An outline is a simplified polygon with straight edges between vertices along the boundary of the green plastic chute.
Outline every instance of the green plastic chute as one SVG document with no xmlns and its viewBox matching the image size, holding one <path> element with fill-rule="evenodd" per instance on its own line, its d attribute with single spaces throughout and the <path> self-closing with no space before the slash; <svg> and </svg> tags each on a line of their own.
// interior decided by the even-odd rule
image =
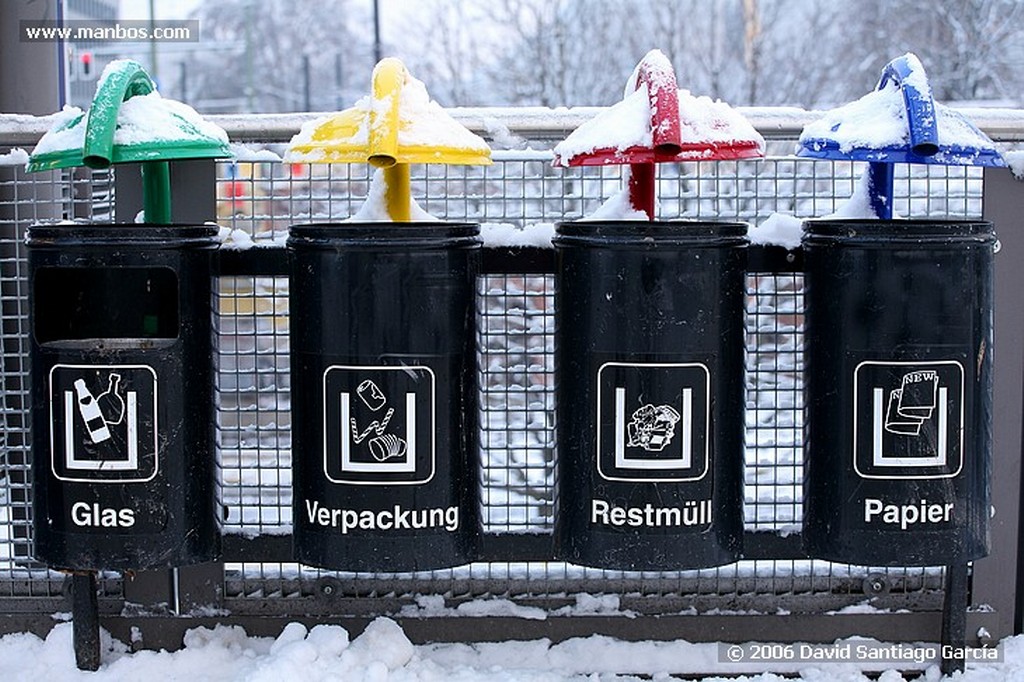
<svg viewBox="0 0 1024 682">
<path fill-rule="evenodd" d="M 39 142 L 30 158 L 27 170 L 34 172 L 81 166 L 98 169 L 124 163 L 142 163 L 144 218 L 147 223 L 170 223 L 170 180 L 168 160 L 231 157 L 227 135 L 217 126 L 202 119 L 191 107 L 176 101 L 160 97 L 151 78 L 141 65 L 131 60 L 116 60 L 108 66 L 100 80 L 88 113 L 71 106 L 56 114 L 54 124 Z"/>
</svg>

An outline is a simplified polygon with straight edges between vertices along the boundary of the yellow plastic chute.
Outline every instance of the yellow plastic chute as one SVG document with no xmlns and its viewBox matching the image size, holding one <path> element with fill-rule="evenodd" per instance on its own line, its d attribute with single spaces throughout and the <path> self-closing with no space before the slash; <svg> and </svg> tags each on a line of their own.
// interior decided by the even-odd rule
<svg viewBox="0 0 1024 682">
<path fill-rule="evenodd" d="M 351 108 L 308 124 L 292 140 L 283 158 L 290 163 L 366 163 L 383 170 L 387 211 L 394 222 L 409 222 L 411 201 L 409 163 L 431 163 L 469 165 L 486 165 L 491 163 L 491 151 L 486 142 L 453 119 L 429 97 L 423 84 L 411 76 L 402 62 L 394 58 L 385 58 L 373 70 L 371 94 Z"/>
<path fill-rule="evenodd" d="M 396 58 L 386 58 L 377 64 L 373 72 L 372 83 L 373 93 L 369 119 L 369 164 L 379 168 L 390 168 L 396 164 L 399 151 L 398 137 L 401 124 L 400 99 L 408 74 L 403 63 Z"/>
</svg>

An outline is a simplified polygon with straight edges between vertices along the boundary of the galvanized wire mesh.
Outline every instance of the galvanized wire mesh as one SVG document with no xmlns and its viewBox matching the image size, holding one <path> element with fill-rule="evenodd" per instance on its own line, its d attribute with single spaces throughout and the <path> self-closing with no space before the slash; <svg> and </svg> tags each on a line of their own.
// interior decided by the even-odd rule
<svg viewBox="0 0 1024 682">
<path fill-rule="evenodd" d="M 481 457 L 483 464 L 484 513 L 483 524 L 485 532 L 506 533 L 533 531 L 549 531 L 553 528 L 555 443 L 554 434 L 554 324 L 553 277 L 545 275 L 512 275 L 483 275 L 478 282 L 479 336 L 479 369 L 481 397 Z"/>
<path fill-rule="evenodd" d="M 481 441 L 485 532 L 493 534 L 550 533 L 553 525 L 554 491 L 553 279 L 550 275 L 511 272 L 482 275 L 478 283 L 479 358 L 481 386 Z M 770 560 L 745 562 L 713 570 L 676 573 L 636 573 L 593 570 L 555 562 L 491 563 L 419 574 L 356 574 L 314 570 L 294 564 L 230 564 L 229 595 L 266 595 L 265 585 L 274 585 L 273 593 L 308 593 L 313 580 L 340 576 L 339 588 L 355 595 L 419 593 L 551 595 L 570 590 L 638 590 L 645 594 L 835 592 L 860 594 L 867 575 L 883 575 L 895 591 L 938 587 L 940 569 L 868 569 L 816 561 Z M 802 277 L 796 273 L 753 273 L 748 280 L 748 390 L 746 512 L 748 530 L 786 534 L 798 532 L 802 518 L 802 446 L 803 318 Z M 618 168 L 552 169 L 547 151 L 497 151 L 494 167 L 413 168 L 413 196 L 423 208 L 438 218 L 529 226 L 585 216 L 621 187 Z M 778 158 L 763 162 L 696 163 L 665 167 L 659 171 L 659 209 L 662 217 L 737 219 L 758 223 L 776 211 L 804 217 L 831 213 L 854 191 L 861 168 L 858 164 Z M 366 167 L 307 167 L 258 162 L 224 169 L 220 205 L 233 226 L 260 240 L 280 242 L 290 222 L 335 220 L 357 212 L 370 185 Z M 980 171 L 958 169 L 934 171 L 905 168 L 897 174 L 895 209 L 903 215 L 980 215 Z M 284 533 L 288 527 L 251 526 L 243 521 L 236 531 Z M 273 453 L 251 460 L 284 464 Z M 243 399 L 233 396 L 222 404 L 235 405 Z M 268 367 L 280 361 L 264 357 Z"/>
<path fill-rule="evenodd" d="M 108 172 L 59 171 L 27 175 L 19 166 L 1 166 L 0 171 L 0 314 L 2 318 L 2 369 L 0 376 L 2 395 L 0 437 L 2 463 L 0 476 L 0 596 L 47 597 L 60 595 L 64 578 L 32 560 L 32 542 L 30 398 L 28 276 L 24 236 L 28 225 L 42 221 L 84 219 L 109 220 L 113 211 L 113 175 Z M 115 578 L 101 581 L 100 586 L 105 595 L 116 595 L 121 587 Z"/>
<path fill-rule="evenodd" d="M 287 287 L 285 277 L 221 277 L 216 296 L 218 355 L 217 391 L 220 397 L 217 424 L 221 495 L 224 527 L 258 535 L 280 532 L 291 524 L 290 393 L 288 365 Z"/>
<path fill-rule="evenodd" d="M 486 532 L 493 536 L 550 534 L 553 525 L 554 475 L 553 276 L 511 271 L 486 273 L 478 280 L 478 299 L 483 515 Z M 548 596 L 584 591 L 662 596 L 817 593 L 861 594 L 866 577 L 882 575 L 893 592 L 931 589 L 940 585 L 941 570 L 847 567 L 818 561 L 765 558 L 709 570 L 666 573 L 633 573 L 588 569 L 551 561 L 492 562 L 420 574 L 357 574 L 323 571 L 279 561 L 240 562 L 226 556 L 224 593 L 230 598 L 279 598 L 311 593 L 322 580 L 338 578 L 346 593 L 368 596 L 434 593 L 458 596 L 497 594 Z M 275 273 L 221 276 L 216 285 L 218 471 L 224 533 L 258 539 L 291 532 L 291 461 L 287 278 Z M 113 217 L 111 174 L 87 172 L 30 175 L 0 167 L 0 279 L 3 308 L 3 475 L 0 491 L 0 594 L 55 595 L 61 578 L 32 563 L 26 341 L 28 332 L 24 229 L 35 220 L 79 217 L 102 220 Z M 755 272 L 748 277 L 747 322 L 746 529 L 783 536 L 798 531 L 802 516 L 802 277 L 792 272 Z M 621 187 L 620 168 L 552 169 L 549 141 L 535 140 L 517 150 L 496 151 L 493 167 L 413 167 L 413 195 L 422 208 L 441 219 L 530 226 L 586 216 Z M 664 218 L 711 218 L 759 223 L 776 211 L 802 217 L 828 215 L 853 193 L 863 165 L 789 158 L 792 142 L 775 142 L 766 161 L 688 163 L 658 167 L 659 214 Z M 235 231 L 231 241 L 281 247 L 290 223 L 340 219 L 358 211 L 372 179 L 367 167 L 288 165 L 273 156 L 282 146 L 267 144 L 249 160 L 218 163 L 217 212 L 220 225 Z M 894 212 L 906 216 L 979 217 L 981 212 L 981 172 L 977 169 L 898 166 Z"/>
<path fill-rule="evenodd" d="M 803 332 L 804 326 L 802 276 L 753 273 L 748 277 L 747 302 L 747 394 L 746 417 L 747 447 L 745 493 L 745 516 L 748 528 L 786 533 L 799 532 L 802 519 L 803 446 Z"/>
</svg>

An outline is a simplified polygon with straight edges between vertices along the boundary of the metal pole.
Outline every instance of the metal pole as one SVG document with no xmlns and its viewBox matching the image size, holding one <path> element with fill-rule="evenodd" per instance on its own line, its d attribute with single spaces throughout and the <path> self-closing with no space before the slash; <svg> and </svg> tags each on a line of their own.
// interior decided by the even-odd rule
<svg viewBox="0 0 1024 682">
<path fill-rule="evenodd" d="M 63 39 L 58 39 L 56 44 L 57 66 L 56 70 L 57 74 L 59 107 L 61 109 L 67 104 L 70 97 L 70 87 L 68 70 L 67 65 L 67 53 L 68 49 Z M 57 18 L 62 27 L 64 24 L 64 2 L 57 2 Z M 7 111 L 9 110 L 0 107 L 0 111 Z"/>
<path fill-rule="evenodd" d="M 1024 486 L 1022 475 L 1022 416 L 1024 409 L 1024 318 L 1020 304 L 1020 292 L 1024 286 L 1024 271 L 1019 265 L 1024 259 L 1024 233 L 1015 228 L 1024 210 L 1024 183 L 1015 179 L 1008 168 L 985 168 L 982 199 L 983 218 L 993 222 L 998 232 L 1000 249 L 995 258 L 994 348 L 1005 349 L 997 354 L 997 370 L 993 372 L 993 394 L 992 503 L 998 513 L 991 519 L 991 554 L 972 564 L 971 604 L 986 604 L 994 606 L 995 614 L 974 611 L 968 614 L 968 632 L 976 633 L 982 622 L 994 642 L 1021 631 L 1024 620 L 1024 605 L 1019 598 L 1024 592 L 1024 555 L 1020 554 L 1022 521 L 1021 491 Z M 1020 579 L 1008 567 L 1015 565 Z"/>
<path fill-rule="evenodd" d="M 59 75 L 63 70 L 63 42 L 28 42 L 16 37 L 11 40 L 0 41 L 0 112 L 22 114 L 47 115 L 60 108 Z M 6 27 L 5 35 L 16 36 L 20 28 L 20 21 L 55 21 L 59 19 L 57 0 L 38 2 L 30 0 L 10 0 L 0 3 L 0 25 Z"/>
<path fill-rule="evenodd" d="M 303 102 L 304 106 L 303 111 L 308 112 L 312 110 L 311 103 L 311 89 L 310 66 L 310 59 L 308 55 L 304 54 L 302 57 L 303 86 L 304 97 Z"/>
<path fill-rule="evenodd" d="M 960 561 L 945 567 L 946 579 L 943 607 L 941 642 L 943 650 L 947 647 L 962 648 L 966 646 L 966 611 L 968 604 L 968 563 Z M 951 675 L 955 672 L 963 672 L 965 668 L 964 659 L 954 657 L 949 658 L 941 657 L 940 668 L 943 675 Z"/>
<path fill-rule="evenodd" d="M 73 645 L 77 666 L 80 670 L 95 671 L 99 669 L 101 656 L 96 572 L 86 571 L 72 574 L 72 591 Z"/>
<path fill-rule="evenodd" d="M 335 108 L 339 110 L 343 108 L 343 87 L 344 81 L 342 65 L 342 56 L 339 51 L 335 56 L 335 75 L 336 101 Z"/>
<path fill-rule="evenodd" d="M 374 43 L 374 50 L 375 64 L 380 62 L 382 58 L 382 52 L 380 26 L 380 17 L 379 0 L 373 0 Z"/>
<path fill-rule="evenodd" d="M 180 97 L 182 102 L 187 102 L 187 63 L 184 61 L 179 62 Z"/>
<path fill-rule="evenodd" d="M 28 225 L 35 221 L 62 218 L 60 171 L 33 174 L 30 182 L 21 166 L 2 166 L 0 170 L 0 353 L 0 389 L 4 394 L 4 413 L 0 418 L 0 426 L 9 437 L 0 455 L 0 466 L 6 473 L 10 489 L 27 489 L 30 483 L 29 471 L 33 454 L 28 445 L 18 446 L 19 431 L 27 438 L 30 404 L 25 355 L 29 344 L 24 332 L 28 324 L 28 308 L 24 235 Z M 21 21 L 60 21 L 59 4 L 56 0 L 0 0 L 0 31 L 13 39 L 0 40 L 0 113 L 47 115 L 61 108 L 63 93 L 61 77 L 65 64 L 63 43 L 24 42 L 17 37 Z M 12 553 L 15 561 L 27 561 L 31 554 L 27 530 L 32 522 L 31 505 L 26 501 L 8 505 L 13 534 Z"/>
<path fill-rule="evenodd" d="M 253 4 L 250 2 L 245 5 L 244 11 L 245 15 L 244 27 L 245 63 L 245 83 L 246 111 L 249 113 L 254 113 L 254 90 L 253 67 L 252 36 L 252 20 Z"/>
<path fill-rule="evenodd" d="M 149 18 L 150 40 L 149 50 L 150 54 L 150 75 L 155 82 L 158 80 L 158 64 L 157 43 L 154 37 L 156 20 L 155 15 L 155 0 L 149 0 Z"/>
</svg>

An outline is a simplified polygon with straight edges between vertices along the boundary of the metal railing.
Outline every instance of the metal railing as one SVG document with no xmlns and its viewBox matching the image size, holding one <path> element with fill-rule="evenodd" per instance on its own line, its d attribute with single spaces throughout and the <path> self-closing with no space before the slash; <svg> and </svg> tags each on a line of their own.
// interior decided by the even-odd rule
<svg viewBox="0 0 1024 682">
<path fill-rule="evenodd" d="M 143 646 L 179 646 L 181 630 L 214 621 L 245 624 L 252 632 L 269 632 L 291 619 L 339 618 L 355 627 L 377 613 L 398 616 L 413 639 L 563 637 L 600 632 L 630 638 L 825 640 L 856 633 L 892 640 L 938 639 L 944 568 L 882 568 L 840 565 L 807 558 L 801 548 L 803 445 L 803 291 L 800 253 L 773 246 L 752 247 L 747 286 L 747 411 L 745 487 L 745 560 L 708 570 L 652 573 L 595 570 L 555 561 L 551 548 L 556 447 L 554 425 L 553 250 L 531 246 L 497 246 L 497 236 L 524 227 L 543 234 L 545 224 L 584 217 L 619 187 L 620 171 L 616 168 L 552 169 L 550 147 L 594 111 L 458 110 L 455 116 L 495 140 L 493 167 L 413 167 L 413 197 L 439 219 L 480 221 L 488 238 L 478 295 L 484 560 L 458 569 L 410 574 L 346 573 L 304 567 L 290 560 L 291 465 L 287 266 L 283 241 L 290 223 L 343 218 L 355 212 L 366 193 L 370 172 L 363 166 L 284 165 L 276 154 L 305 117 L 215 117 L 242 146 L 235 161 L 197 162 L 176 173 L 176 220 L 215 220 L 231 234 L 222 253 L 216 290 L 218 479 L 224 541 L 223 563 L 133 575 L 105 574 L 100 583 L 104 625 L 127 640 L 130 627 L 141 629 Z M 29 176 L 16 167 L 0 167 L 0 300 L 3 317 L 3 478 L 0 482 L 0 630 L 49 629 L 49 613 L 65 610 L 65 577 L 31 561 L 31 445 L 28 432 L 27 297 L 23 230 L 37 220 L 76 218 L 131 221 L 141 204 L 133 173 L 56 172 Z M 763 221 L 774 211 L 807 218 L 831 213 L 853 192 L 861 165 L 789 157 L 807 112 L 746 111 L 769 140 L 769 157 L 761 161 L 685 163 L 658 168 L 660 217 Z M 1022 363 L 1012 349 L 1024 316 L 1006 304 L 997 309 L 995 526 L 992 557 L 975 563 L 968 635 L 1001 637 L 1014 631 L 1016 589 Z M 894 211 L 908 217 L 996 218 L 1004 250 L 998 260 L 997 305 L 1022 284 L 1012 261 L 1024 238 L 1007 218 L 1020 210 L 1024 195 L 1004 170 L 899 166 Z M 462 602 L 497 598 L 545 609 L 546 620 L 519 620 L 507 615 L 470 619 L 448 618 Z M 982 126 L 999 141 L 1024 140 L 1024 119 L 1019 112 L 992 113 Z M 37 140 L 40 123 L 0 117 L 0 149 Z M 599 594 L 610 616 L 579 607 L 581 594 Z"/>
</svg>

